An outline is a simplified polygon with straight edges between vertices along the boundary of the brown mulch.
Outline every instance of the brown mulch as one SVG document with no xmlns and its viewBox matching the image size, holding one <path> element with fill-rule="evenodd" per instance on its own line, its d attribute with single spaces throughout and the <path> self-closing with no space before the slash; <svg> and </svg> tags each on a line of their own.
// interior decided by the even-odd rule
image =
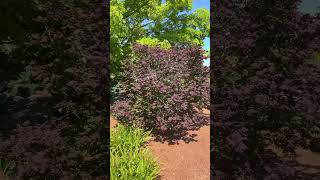
<svg viewBox="0 0 320 180">
<path fill-rule="evenodd" d="M 170 145 L 166 143 L 151 141 L 148 146 L 158 160 L 161 170 L 161 179 L 166 180 L 208 180 L 210 177 L 210 126 L 206 126 L 195 132 L 190 132 L 197 134 L 194 141 L 188 143 L 181 141 L 177 144 Z"/>
<path fill-rule="evenodd" d="M 274 145 L 270 145 L 269 148 L 270 149 L 280 157 L 285 159 L 286 160 L 294 160 L 298 163 L 297 164 L 294 168 L 305 173 L 309 173 L 311 174 L 316 173 L 320 173 L 320 154 L 318 153 L 312 152 L 311 150 L 300 148 L 302 147 L 298 147 L 295 152 L 297 156 L 298 157 L 294 157 L 294 159 L 291 159 L 285 156 L 281 149 L 278 148 Z"/>
<path fill-rule="evenodd" d="M 159 142 L 152 140 L 148 143 L 148 148 L 149 148 L 160 165 L 161 170 L 160 175 L 160 180 L 206 180 L 210 179 L 210 126 L 205 126 L 196 131 L 189 131 L 190 134 L 196 134 L 194 141 L 186 142 L 182 140 L 178 141 L 178 144 L 173 144 Z M 114 127 L 117 123 L 115 119 L 111 117 L 110 122 L 110 127 Z M 202 112 L 207 115 L 210 113 L 207 109 Z"/>
<path fill-rule="evenodd" d="M 115 117 L 114 119 L 111 115 L 110 120 L 110 128 L 112 128 L 116 126 L 117 122 L 115 119 Z"/>
</svg>

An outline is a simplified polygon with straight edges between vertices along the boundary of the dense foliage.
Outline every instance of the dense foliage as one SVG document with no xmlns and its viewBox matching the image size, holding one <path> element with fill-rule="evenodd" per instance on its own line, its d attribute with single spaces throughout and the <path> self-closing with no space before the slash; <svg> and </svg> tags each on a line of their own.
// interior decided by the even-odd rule
<svg viewBox="0 0 320 180">
<path fill-rule="evenodd" d="M 93 179 L 97 178 L 106 179 L 108 172 L 108 140 L 106 124 L 108 97 L 107 54 L 108 50 L 107 43 L 107 5 L 98 1 L 62 1 L 29 1 L 29 8 L 34 10 L 27 20 L 17 21 L 13 18 L 8 20 L 19 24 L 13 27 L 19 27 L 20 36 L 11 33 L 1 39 L 0 56 L 4 62 L 0 67 L 0 73 L 7 76 L 1 76 L 0 95 L 1 138 L 0 159 L 7 162 L 14 162 L 14 167 L 10 168 L 11 173 L 6 174 L 19 179 Z M 13 13 L 20 3 L 13 4 L 7 7 L 5 3 L 1 3 L 8 8 L 6 13 Z"/>
<path fill-rule="evenodd" d="M 150 38 L 144 37 L 146 38 L 142 38 L 138 40 L 137 41 L 138 44 L 145 45 L 153 47 L 157 47 L 158 46 L 164 49 L 168 49 L 171 48 L 171 43 L 170 45 L 169 41 L 165 40 L 164 41 L 160 41 L 156 38 Z"/>
<path fill-rule="evenodd" d="M 165 137 L 183 135 L 187 130 L 198 127 L 207 123 L 209 119 L 201 114 L 195 108 L 199 109 L 208 108 L 209 102 L 209 73 L 208 68 L 202 65 L 203 53 L 199 47 L 189 48 L 177 47 L 167 50 L 157 47 L 155 48 L 139 45 L 134 46 L 135 59 L 127 61 L 124 72 L 126 79 L 122 85 L 122 94 L 123 98 L 115 102 L 112 107 L 112 111 L 120 122 L 133 123 L 148 130 L 153 130 L 154 133 Z"/>
<path fill-rule="evenodd" d="M 298 0 L 269 1 L 263 0 L 256 1 L 252 0 L 231 0 L 229 1 L 216 1 L 212 4 L 212 37 L 211 41 L 212 47 L 212 69 L 211 100 L 212 123 L 214 128 L 212 149 L 214 153 L 213 158 L 213 173 L 217 179 L 319 179 L 319 174 L 306 174 L 302 165 L 293 160 L 278 157 L 275 153 L 267 148 L 272 145 L 278 147 L 287 155 L 295 156 L 295 151 L 298 147 L 309 148 L 311 142 L 319 142 L 320 134 L 320 72 L 315 53 L 320 51 L 320 23 L 319 14 L 313 16 L 309 15 L 304 15 L 297 10 Z"/>
<path fill-rule="evenodd" d="M 150 153 L 144 146 L 146 142 L 150 139 L 150 132 L 134 127 L 130 126 L 126 127 L 124 125 L 118 124 L 116 128 L 111 129 L 110 138 L 110 180 L 127 180 L 131 179 L 140 180 L 154 180 L 158 178 L 160 169 L 155 160 Z"/>
<path fill-rule="evenodd" d="M 203 39 L 209 35 L 209 22 L 210 14 L 208 10 L 204 8 L 200 8 L 191 13 L 193 0 L 169 0 L 165 1 L 153 0 L 111 0 L 110 3 L 111 10 L 110 11 L 110 36 L 110 52 L 112 64 L 111 69 L 112 77 L 113 75 L 117 82 L 120 76 L 121 78 L 122 65 L 126 63 L 128 56 L 132 54 L 132 45 L 138 41 L 152 42 L 152 44 L 156 43 L 160 45 L 164 44 L 166 47 L 177 43 L 182 44 L 203 45 Z"/>
</svg>

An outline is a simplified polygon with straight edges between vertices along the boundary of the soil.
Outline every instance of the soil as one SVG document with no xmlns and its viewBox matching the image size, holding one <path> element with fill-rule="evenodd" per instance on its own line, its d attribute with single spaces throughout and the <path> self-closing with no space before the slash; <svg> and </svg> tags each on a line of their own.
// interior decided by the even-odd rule
<svg viewBox="0 0 320 180">
<path fill-rule="evenodd" d="M 315 153 L 310 150 L 307 150 L 300 147 L 298 147 L 296 151 L 297 157 L 293 159 L 298 163 L 298 165 L 294 167 L 298 170 L 300 170 L 305 173 L 311 173 L 309 174 L 316 173 L 320 173 L 320 153 Z M 281 158 L 287 159 L 284 155 L 281 150 L 274 145 L 272 145 L 268 147 Z"/>
<path fill-rule="evenodd" d="M 205 126 L 196 131 L 189 131 L 190 134 L 194 134 L 198 135 L 194 137 L 194 141 L 188 143 L 182 140 L 178 142 L 178 144 L 169 145 L 168 143 L 163 143 L 152 140 L 148 143 L 148 147 L 153 153 L 160 165 L 161 170 L 160 177 L 161 180 L 208 180 L 210 177 L 210 126 Z M 299 147 L 296 152 L 298 156 L 295 160 L 303 166 L 296 168 L 302 170 L 307 173 L 320 173 L 320 154 L 312 152 L 309 150 L 305 150 Z M 269 147 L 279 156 L 284 157 L 280 150 L 272 146 Z M 110 127 L 114 127 L 117 123 L 117 122 L 114 118 L 110 118 Z M 210 112 L 207 110 L 204 110 L 203 113 L 209 116 Z"/>
<path fill-rule="evenodd" d="M 210 179 L 210 125 L 203 127 L 196 131 L 189 131 L 190 134 L 195 134 L 194 141 L 188 142 L 181 140 L 176 144 L 172 144 L 159 142 L 152 140 L 147 145 L 160 165 L 161 170 L 160 175 L 160 180 L 206 180 Z M 111 127 L 115 126 L 117 122 L 114 118 L 111 118 Z M 203 113 L 209 116 L 209 110 L 203 110 Z"/>
<path fill-rule="evenodd" d="M 117 125 L 117 121 L 114 119 L 116 118 L 110 117 L 110 128 L 112 128 L 116 126 Z"/>
<path fill-rule="evenodd" d="M 168 143 L 164 143 L 153 141 L 150 142 L 148 146 L 153 153 L 156 157 L 160 165 L 161 171 L 160 175 L 162 180 L 208 180 L 210 177 L 210 126 L 206 126 L 197 131 L 193 131 L 189 132 L 197 134 L 194 141 L 187 143 L 181 140 L 178 144 L 169 145 Z"/>
</svg>

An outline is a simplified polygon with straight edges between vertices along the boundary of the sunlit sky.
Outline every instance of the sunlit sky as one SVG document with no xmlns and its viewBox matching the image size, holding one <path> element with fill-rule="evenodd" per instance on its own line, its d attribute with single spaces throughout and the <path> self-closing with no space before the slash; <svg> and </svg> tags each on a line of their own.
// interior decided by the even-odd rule
<svg viewBox="0 0 320 180">
<path fill-rule="evenodd" d="M 210 0 L 193 0 L 193 10 L 200 8 L 207 8 L 210 12 Z M 206 50 L 209 50 L 210 48 L 210 41 L 209 37 L 207 38 L 205 38 L 204 43 L 204 47 L 202 47 Z M 210 64 L 210 58 L 209 58 L 205 60 L 204 59 L 204 64 L 205 66 L 209 66 Z"/>
<path fill-rule="evenodd" d="M 299 8 L 302 12 L 307 13 L 313 14 L 317 12 L 319 12 L 320 2 L 320 0 L 302 0 L 301 4 L 300 4 Z"/>
<path fill-rule="evenodd" d="M 209 10 L 210 12 L 210 0 L 193 0 L 193 7 L 192 11 L 193 11 L 199 8 L 205 8 Z M 204 45 L 203 47 L 205 50 L 209 50 L 210 48 L 210 41 L 209 37 L 208 37 L 204 39 Z M 209 58 L 205 60 L 204 59 L 204 64 L 205 66 L 209 66 L 210 64 L 210 58 Z M 167 0 L 162 0 L 162 4 L 163 3 Z"/>
</svg>

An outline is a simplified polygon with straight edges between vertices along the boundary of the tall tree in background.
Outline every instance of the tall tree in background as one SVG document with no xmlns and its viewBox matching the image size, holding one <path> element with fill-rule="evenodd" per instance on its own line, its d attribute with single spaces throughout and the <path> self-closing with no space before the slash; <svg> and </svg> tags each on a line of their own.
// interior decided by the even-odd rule
<svg viewBox="0 0 320 180">
<path fill-rule="evenodd" d="M 163 2 L 160 0 L 142 0 L 138 1 L 132 0 L 111 0 L 110 21 L 110 37 L 111 69 L 112 77 L 118 75 L 124 62 L 125 57 L 131 54 L 131 48 L 134 43 L 138 42 L 141 44 L 158 44 L 164 47 L 169 47 L 176 44 L 189 45 L 203 45 L 204 38 L 209 36 L 209 22 L 210 16 L 209 11 L 203 8 L 200 8 L 191 13 L 192 5 L 192 0 L 170 0 Z"/>
</svg>

